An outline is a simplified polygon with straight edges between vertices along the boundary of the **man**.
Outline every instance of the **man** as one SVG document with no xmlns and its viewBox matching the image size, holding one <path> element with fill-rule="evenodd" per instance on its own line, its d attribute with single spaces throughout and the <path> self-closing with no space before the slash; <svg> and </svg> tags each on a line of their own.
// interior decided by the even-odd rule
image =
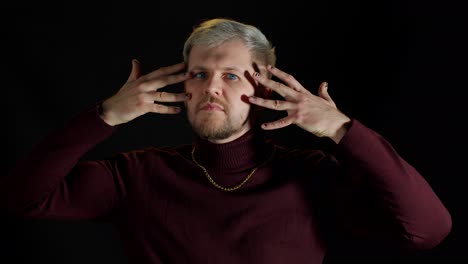
<svg viewBox="0 0 468 264">
<path fill-rule="evenodd" d="M 339 110 L 327 91 L 327 84 L 322 82 L 317 95 L 312 94 L 292 76 L 275 67 L 275 50 L 264 35 L 255 27 L 226 19 L 212 19 L 200 24 L 186 41 L 184 48 L 184 62 L 141 75 L 138 61 L 134 61 L 129 79 L 116 94 L 84 112 L 49 136 L 22 161 L 0 183 L 0 205 L 15 214 L 35 218 L 64 219 L 103 219 L 111 221 L 121 233 L 131 263 L 322 263 L 333 233 L 341 232 L 391 246 L 418 249 L 430 249 L 439 244 L 451 230 L 451 216 L 425 179 L 410 164 L 400 157 L 390 144 L 377 133 Z M 167 105 L 166 102 L 184 102 L 189 122 L 199 137 L 193 144 L 172 148 L 168 147 L 150 148 L 117 154 L 107 159 L 91 161 L 80 160 L 82 156 L 97 144 L 111 135 L 117 127 L 147 113 L 173 114 L 181 112 L 181 107 Z M 310 137 L 328 137 L 335 143 L 335 150 L 330 153 L 316 149 L 296 150 L 280 146 L 265 137 L 263 130 L 280 128 L 295 124 L 310 133 Z M 261 107 L 287 112 L 287 117 L 262 124 L 258 117 Z M 162 87 L 183 82 L 186 93 L 161 92 Z M 271 92 L 279 94 L 284 100 L 269 100 Z M 272 81 L 274 75 L 281 81 Z"/>
</svg>

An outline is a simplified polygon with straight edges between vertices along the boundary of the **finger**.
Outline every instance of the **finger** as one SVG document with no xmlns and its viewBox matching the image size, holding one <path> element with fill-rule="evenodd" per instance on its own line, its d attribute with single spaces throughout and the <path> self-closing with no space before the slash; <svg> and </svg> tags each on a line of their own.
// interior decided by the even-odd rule
<svg viewBox="0 0 468 264">
<path fill-rule="evenodd" d="M 320 86 L 319 85 L 318 94 L 319 96 L 324 99 L 330 103 L 334 106 L 336 107 L 336 106 L 330 95 L 328 93 L 328 83 L 326 82 L 322 82 Z"/>
<path fill-rule="evenodd" d="M 269 88 L 277 93 L 283 97 L 287 99 L 291 97 L 294 97 L 295 93 L 295 91 L 289 87 L 288 87 L 282 83 L 274 81 L 261 75 L 257 72 L 254 72 L 253 76 L 259 83 L 268 88 Z"/>
<path fill-rule="evenodd" d="M 140 65 L 139 61 L 135 59 L 133 59 L 132 62 L 132 69 L 130 74 L 127 80 L 127 82 L 133 81 L 138 79 L 139 78 L 141 74 Z"/>
<path fill-rule="evenodd" d="M 185 93 L 177 93 L 157 92 L 150 92 L 151 97 L 153 101 L 164 102 L 182 102 L 188 99 L 190 97 Z"/>
<path fill-rule="evenodd" d="M 144 81 L 145 80 L 149 80 L 154 79 L 159 77 L 168 75 L 176 73 L 184 69 L 185 67 L 185 63 L 183 62 L 181 62 L 176 64 L 165 67 L 162 67 L 143 76 Z"/>
<path fill-rule="evenodd" d="M 253 104 L 264 107 L 269 109 L 281 111 L 282 110 L 289 110 L 293 108 L 295 106 L 291 102 L 279 100 L 271 100 L 253 96 L 251 96 L 250 98 L 249 96 L 249 101 Z"/>
<path fill-rule="evenodd" d="M 282 128 L 290 125 L 293 124 L 293 119 L 291 116 L 287 116 L 283 118 L 272 122 L 263 123 L 261 126 L 263 130 L 270 130 Z"/>
<path fill-rule="evenodd" d="M 162 104 L 151 104 L 149 107 L 148 112 L 158 113 L 163 114 L 176 114 L 181 112 L 181 107 L 164 105 Z"/>
<path fill-rule="evenodd" d="M 307 91 L 308 93 L 308 90 L 303 87 L 292 75 L 282 71 L 277 68 L 270 65 L 269 65 L 265 68 L 275 76 L 286 83 L 289 87 L 298 92 L 303 92 Z"/>
<path fill-rule="evenodd" d="M 179 73 L 179 74 L 164 76 L 154 79 L 147 81 L 146 82 L 141 84 L 141 86 L 142 90 L 147 92 L 151 91 L 155 91 L 159 89 L 167 86 L 173 84 L 179 83 L 184 81 L 188 79 L 190 75 L 183 73 Z"/>
</svg>

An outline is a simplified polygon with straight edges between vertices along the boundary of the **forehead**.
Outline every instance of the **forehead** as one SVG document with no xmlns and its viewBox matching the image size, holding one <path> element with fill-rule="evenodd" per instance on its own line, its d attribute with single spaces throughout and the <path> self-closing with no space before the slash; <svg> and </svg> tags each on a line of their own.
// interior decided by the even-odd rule
<svg viewBox="0 0 468 264">
<path fill-rule="evenodd" d="M 190 53 L 188 63 L 189 61 L 188 68 L 190 69 L 193 67 L 203 67 L 207 68 L 216 67 L 224 67 L 241 66 L 246 67 L 252 65 L 252 58 L 250 53 L 248 49 L 242 40 L 238 39 L 234 39 L 223 43 L 220 45 L 213 47 L 203 45 L 195 46 L 192 49 Z"/>
</svg>

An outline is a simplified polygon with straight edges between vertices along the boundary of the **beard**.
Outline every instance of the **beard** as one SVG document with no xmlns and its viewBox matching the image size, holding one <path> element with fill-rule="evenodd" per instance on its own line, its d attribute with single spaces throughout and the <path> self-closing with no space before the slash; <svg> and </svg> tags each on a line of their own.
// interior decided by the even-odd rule
<svg viewBox="0 0 468 264">
<path fill-rule="evenodd" d="M 229 114 L 229 107 L 224 103 L 211 97 L 196 105 L 195 109 L 196 113 L 192 116 L 188 113 L 188 118 L 189 122 L 192 127 L 193 131 L 199 136 L 204 139 L 211 140 L 222 140 L 228 138 L 237 132 L 241 130 L 248 121 L 247 115 L 242 117 L 242 116 L 238 119 Z M 215 112 L 213 113 L 202 113 L 201 106 L 207 102 L 216 103 L 224 107 L 224 114 Z"/>
<path fill-rule="evenodd" d="M 195 133 L 202 138 L 209 140 L 220 140 L 228 138 L 234 134 L 239 131 L 243 124 L 246 120 L 241 124 L 236 125 L 232 122 L 231 118 L 225 118 L 227 119 L 213 121 L 212 119 L 213 117 L 209 117 L 204 118 L 197 122 L 191 122 L 192 127 Z"/>
</svg>

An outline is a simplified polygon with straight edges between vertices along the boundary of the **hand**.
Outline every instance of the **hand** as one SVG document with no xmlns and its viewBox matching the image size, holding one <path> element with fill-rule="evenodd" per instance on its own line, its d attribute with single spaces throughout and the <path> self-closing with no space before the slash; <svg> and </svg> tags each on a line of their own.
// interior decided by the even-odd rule
<svg viewBox="0 0 468 264">
<path fill-rule="evenodd" d="M 331 98 L 327 91 L 327 83 L 323 82 L 320 86 L 318 92 L 318 96 L 314 95 L 301 85 L 293 76 L 271 66 L 267 66 L 267 70 L 273 75 L 277 77 L 287 85 L 262 76 L 258 73 L 254 73 L 253 76 L 258 82 L 266 88 L 274 91 L 286 100 L 273 100 L 256 97 L 249 97 L 249 101 L 256 105 L 275 110 L 282 111 L 287 111 L 287 116 L 281 119 L 271 122 L 262 124 L 262 129 L 278 129 L 292 124 L 296 124 L 303 129 L 319 137 L 329 137 L 337 144 L 347 131 L 347 125 L 351 119 L 338 110 L 334 102 Z"/>
<path fill-rule="evenodd" d="M 158 92 L 159 89 L 169 85 L 185 81 L 189 77 L 183 73 L 174 74 L 185 68 L 185 63 L 180 63 L 158 69 L 146 75 L 141 76 L 140 71 L 140 66 L 138 60 L 132 60 L 132 70 L 127 81 L 120 89 L 117 93 L 103 102 L 101 118 L 108 124 L 112 126 L 128 122 L 148 112 L 168 114 L 175 114 L 181 111 L 180 107 L 172 106 L 162 105 L 154 102 L 181 102 L 190 98 L 184 93 L 176 93 Z"/>
</svg>

